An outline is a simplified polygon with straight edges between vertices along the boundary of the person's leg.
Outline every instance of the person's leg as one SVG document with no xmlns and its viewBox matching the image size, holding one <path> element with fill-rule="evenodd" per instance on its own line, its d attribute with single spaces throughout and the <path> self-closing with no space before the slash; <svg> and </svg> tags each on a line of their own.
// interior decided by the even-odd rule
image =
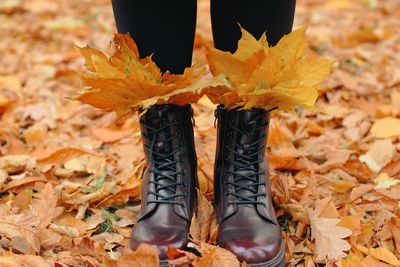
<svg viewBox="0 0 400 267">
<path fill-rule="evenodd" d="M 172 73 L 182 73 L 185 68 L 191 65 L 196 21 L 197 0 L 170 0 L 166 1 L 156 0 L 112 0 L 112 4 L 117 28 L 119 33 L 125 33 L 129 32 L 136 42 L 138 46 L 139 52 L 142 57 L 148 56 L 154 53 L 153 59 L 163 72 L 168 70 Z"/>
<path fill-rule="evenodd" d="M 241 110 L 237 109 L 229 110 L 219 105 L 216 114 L 218 121 L 218 132 L 216 158 L 214 177 L 215 203 L 219 226 L 217 239 L 220 246 L 233 252 L 240 261 L 244 261 L 252 266 L 284 267 L 285 248 L 280 228 L 273 210 L 270 188 L 268 169 L 265 156 L 265 143 L 267 138 L 269 119 L 269 112 L 262 109 Z M 284 34 L 290 33 L 292 28 L 295 6 L 295 0 L 211 0 L 211 12 L 214 43 L 216 48 L 224 51 L 235 52 L 241 34 L 239 24 L 258 39 L 265 31 L 270 45 L 275 45 Z"/>
<path fill-rule="evenodd" d="M 144 149 L 146 155 L 147 167 L 146 171 L 142 178 L 142 203 L 141 214 L 132 231 L 130 242 L 130 248 L 137 249 L 141 244 L 146 243 L 154 246 L 158 249 L 161 262 L 159 266 L 168 266 L 167 257 L 167 251 L 169 247 L 184 249 L 189 242 L 188 234 L 195 203 L 197 180 L 196 173 L 197 167 L 192 122 L 192 108 L 188 105 L 181 107 L 174 105 L 153 105 L 140 118 L 140 123 Z M 153 59 L 163 72 L 168 71 L 175 74 L 183 72 L 185 68 L 191 65 L 196 19 L 196 0 L 112 0 L 118 32 L 123 33 L 129 32 L 136 42 L 141 57 L 149 56 L 154 53 Z"/>
<path fill-rule="evenodd" d="M 293 23 L 296 1 L 294 0 L 211 0 L 211 7 L 212 27 L 215 47 L 221 50 L 233 52 L 237 49 L 237 43 L 241 35 L 239 24 L 245 29 L 258 38 L 265 32 L 267 32 L 269 45 L 275 45 L 283 35 L 291 32 Z"/>
</svg>

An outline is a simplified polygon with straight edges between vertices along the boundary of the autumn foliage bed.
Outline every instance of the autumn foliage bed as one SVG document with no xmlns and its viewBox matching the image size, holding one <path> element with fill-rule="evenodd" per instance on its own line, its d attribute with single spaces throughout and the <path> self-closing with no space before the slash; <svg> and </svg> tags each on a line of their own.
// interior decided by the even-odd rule
<svg viewBox="0 0 400 267">
<path fill-rule="evenodd" d="M 157 263 L 154 250 L 145 246 L 136 252 L 130 252 L 127 247 L 130 230 L 138 215 L 140 202 L 140 177 L 145 167 L 137 117 L 115 122 L 113 113 L 105 113 L 70 99 L 83 87 L 74 72 L 83 70 L 83 60 L 74 45 L 89 45 L 105 49 L 115 30 L 109 0 L 62 1 L 30 0 L 1 0 L 0 7 L 0 266 L 151 266 Z M 324 83 L 316 108 L 311 111 L 298 108 L 294 114 L 281 111 L 274 112 L 270 130 L 268 155 L 270 160 L 273 195 L 277 213 L 286 241 L 287 261 L 290 266 L 400 266 L 400 215 L 398 202 L 400 198 L 400 141 L 400 2 L 396 0 L 300 0 L 298 4 L 295 27 L 309 24 L 307 36 L 311 46 L 309 57 L 322 56 L 338 59 L 332 73 Z M 215 139 L 213 105 L 204 97 L 194 108 L 196 124 L 195 129 L 200 181 L 200 211 L 194 221 L 191 233 L 194 239 L 191 252 L 169 251 L 177 266 L 233 266 L 239 264 L 233 255 L 214 246 L 216 226 L 210 202 L 213 195 L 212 182 Z M 195 47 L 195 61 L 205 63 L 204 44 L 212 44 L 208 14 L 208 1 L 200 0 L 199 5 L 198 31 Z"/>
</svg>

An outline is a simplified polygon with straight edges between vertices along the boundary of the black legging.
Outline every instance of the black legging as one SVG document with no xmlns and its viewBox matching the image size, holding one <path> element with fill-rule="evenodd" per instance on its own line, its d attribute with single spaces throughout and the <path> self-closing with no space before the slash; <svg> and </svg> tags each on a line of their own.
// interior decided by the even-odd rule
<svg viewBox="0 0 400 267">
<path fill-rule="evenodd" d="M 119 33 L 130 33 L 137 43 L 141 57 L 147 56 L 154 53 L 153 59 L 163 72 L 168 70 L 172 73 L 182 73 L 185 68 L 191 65 L 196 19 L 197 0 L 112 0 L 113 9 L 117 27 Z M 221 50 L 234 52 L 237 47 L 237 42 L 240 37 L 240 30 L 238 23 L 247 30 L 258 38 L 266 31 L 269 43 L 274 46 L 283 35 L 289 33 L 292 29 L 296 0 L 211 0 L 211 14 L 214 43 L 215 47 Z"/>
</svg>

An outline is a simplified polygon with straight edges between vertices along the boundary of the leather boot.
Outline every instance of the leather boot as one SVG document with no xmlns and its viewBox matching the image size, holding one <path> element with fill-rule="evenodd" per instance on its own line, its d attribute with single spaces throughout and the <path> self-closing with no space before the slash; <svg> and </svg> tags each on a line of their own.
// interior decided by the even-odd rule
<svg viewBox="0 0 400 267">
<path fill-rule="evenodd" d="M 268 130 L 269 118 L 269 113 L 262 109 L 240 110 L 236 109 L 227 110 L 220 104 L 215 113 L 218 124 L 218 132 L 214 184 L 215 195 L 214 200 L 219 225 L 218 240 L 219 245 L 235 254 L 241 262 L 245 262 L 251 266 L 284 266 L 285 249 L 281 231 L 272 205 L 267 160 L 265 156 L 265 148 Z"/>
<path fill-rule="evenodd" d="M 192 215 L 196 206 L 197 168 L 192 122 L 193 118 L 193 113 L 190 105 L 179 107 L 175 105 L 158 105 L 150 108 L 140 119 L 140 123 L 144 149 L 147 161 L 147 168 L 142 179 L 142 193 L 141 214 L 131 233 L 130 245 L 132 249 L 136 249 L 139 245 L 145 243 L 155 246 L 159 252 L 161 266 L 167 266 L 167 248 L 171 246 L 180 249 L 184 249 L 188 243 L 188 234 Z"/>
</svg>

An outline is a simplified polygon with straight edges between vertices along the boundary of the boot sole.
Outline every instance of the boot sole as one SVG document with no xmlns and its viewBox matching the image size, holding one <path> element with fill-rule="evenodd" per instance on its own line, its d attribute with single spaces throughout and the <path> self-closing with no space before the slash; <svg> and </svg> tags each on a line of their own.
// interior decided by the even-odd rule
<svg viewBox="0 0 400 267">
<path fill-rule="evenodd" d="M 168 267 L 169 265 L 168 264 L 168 260 L 160 260 L 160 267 Z"/>
<path fill-rule="evenodd" d="M 247 264 L 248 266 L 253 267 L 285 267 L 285 246 L 283 242 L 282 245 L 280 252 L 276 257 L 271 260 L 265 263 Z M 160 260 L 160 267 L 168 267 L 168 260 Z"/>
<path fill-rule="evenodd" d="M 280 251 L 279 254 L 269 261 L 264 263 L 247 263 L 248 266 L 253 267 L 285 267 L 285 246 L 284 242 L 282 242 L 282 246 Z"/>
</svg>

